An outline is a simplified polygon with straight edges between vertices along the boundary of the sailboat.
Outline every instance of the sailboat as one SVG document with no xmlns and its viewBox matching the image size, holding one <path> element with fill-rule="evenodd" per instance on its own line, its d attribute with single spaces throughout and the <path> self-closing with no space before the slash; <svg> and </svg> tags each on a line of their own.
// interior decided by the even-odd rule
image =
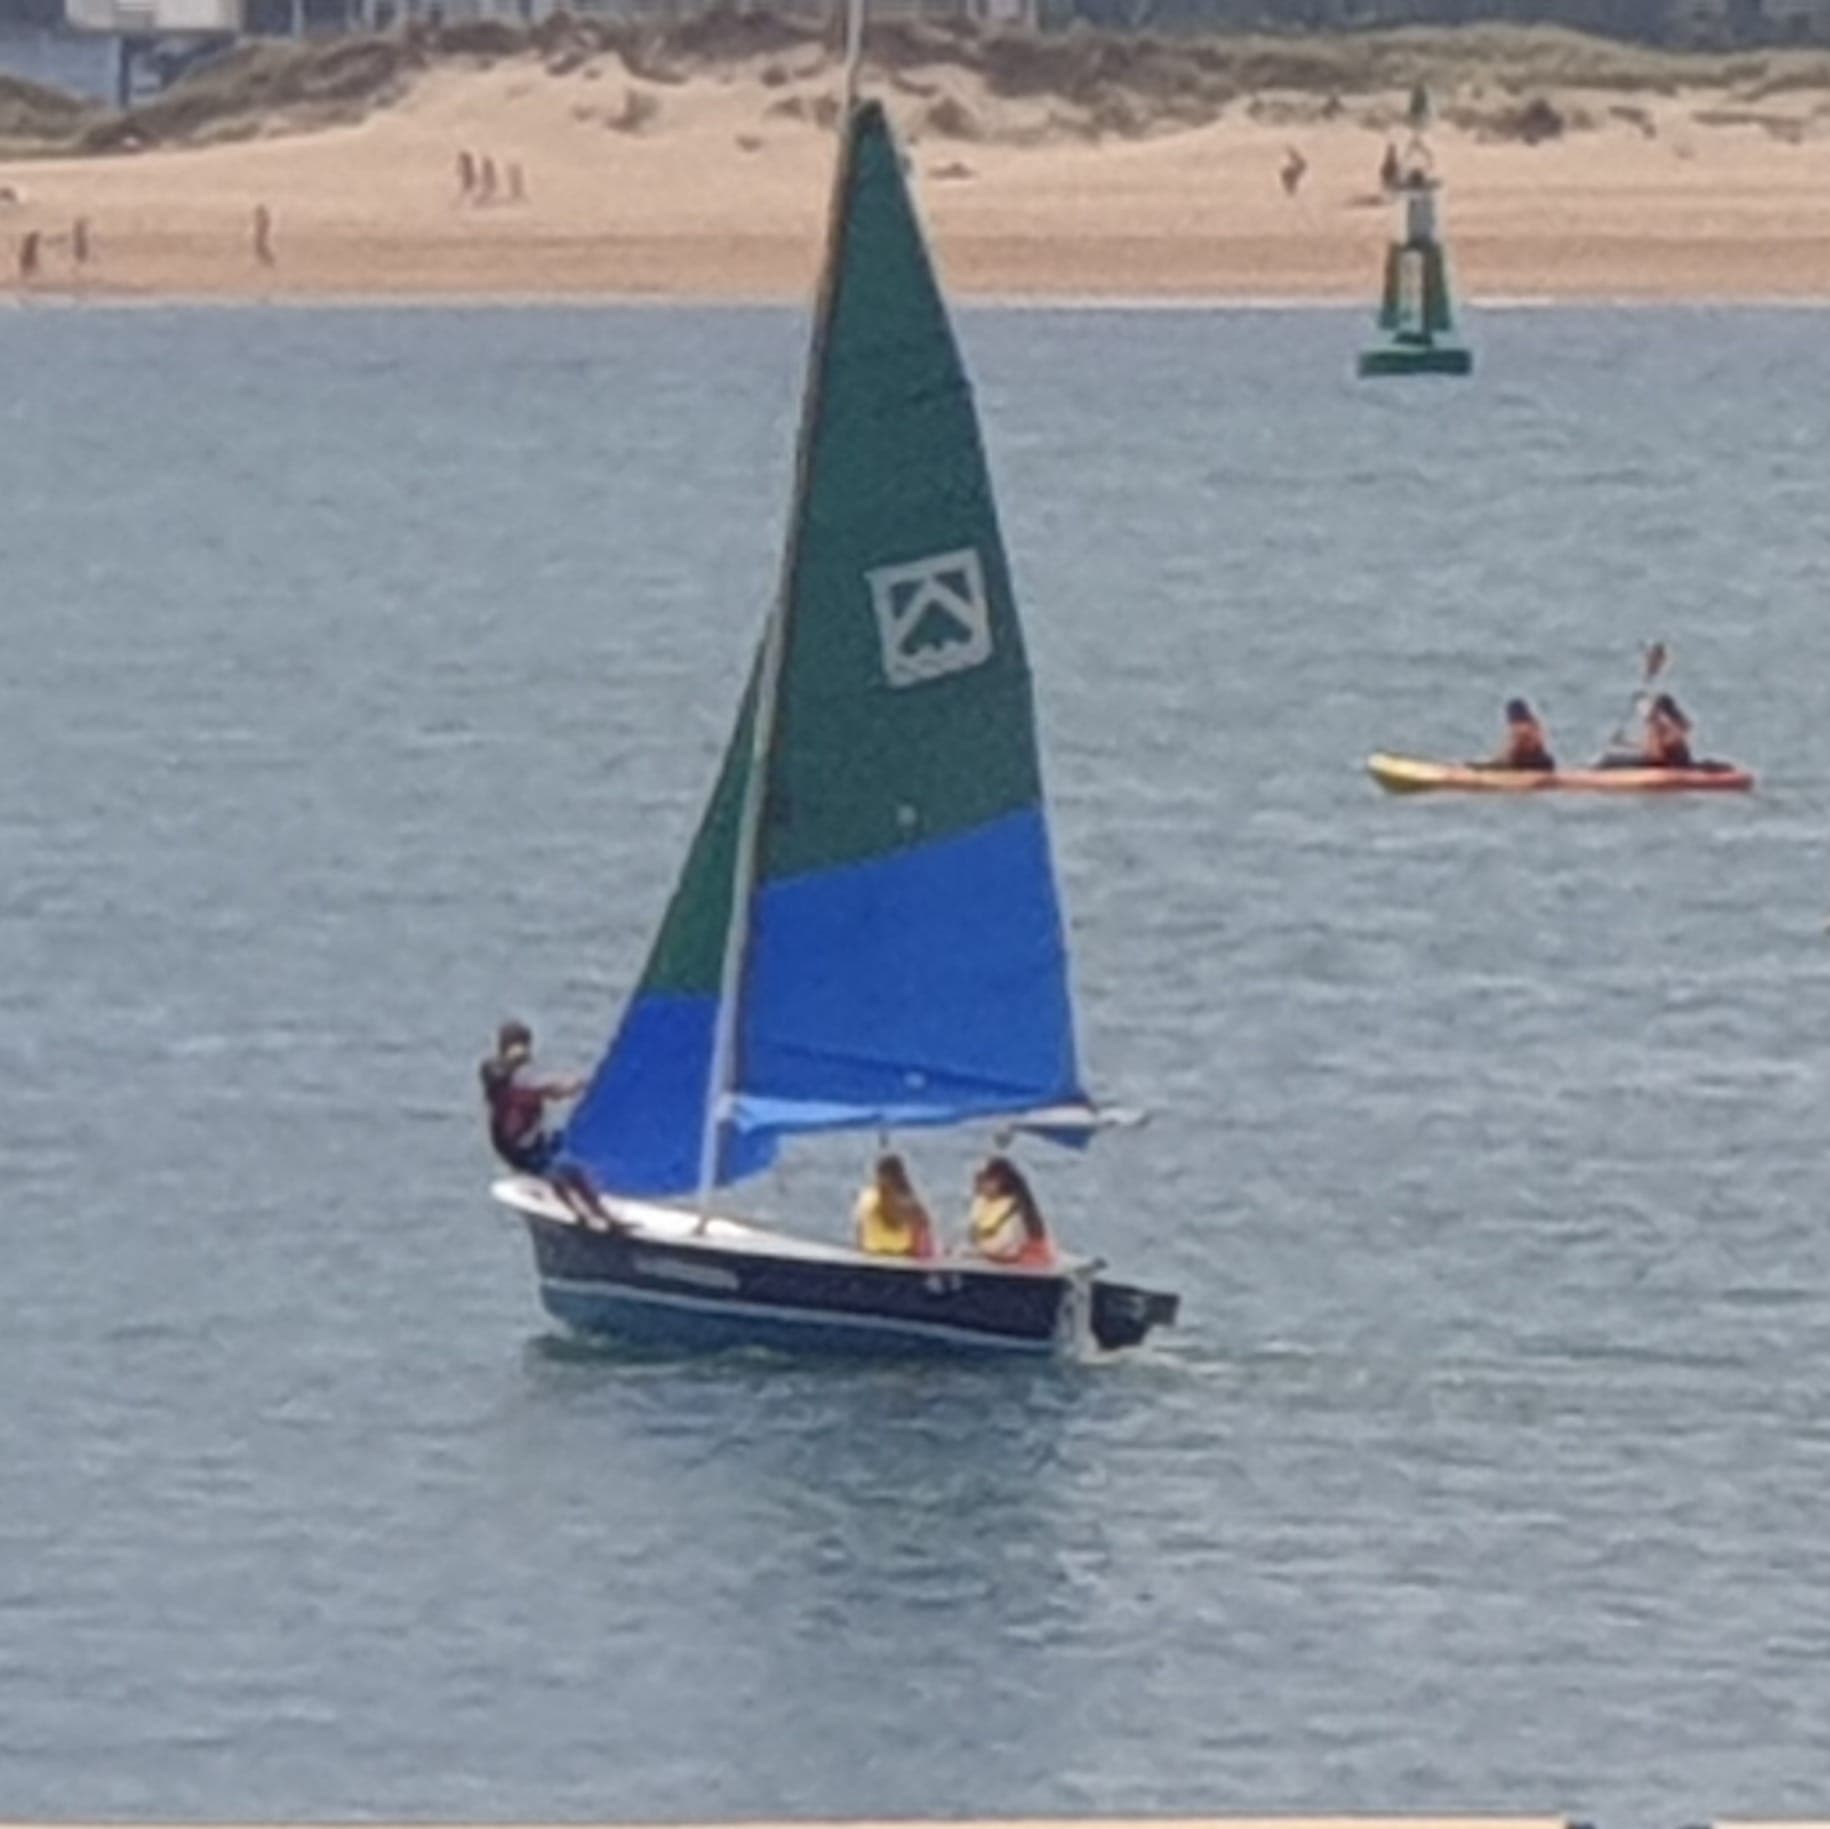
<svg viewBox="0 0 1830 1829">
<path fill-rule="evenodd" d="M 504 1178 L 492 1191 L 527 1223 L 545 1309 L 575 1332 L 668 1349 L 751 1347 L 846 1353 L 1071 1354 L 1128 1347 L 1176 1317 L 1177 1297 L 1110 1281 L 1093 1258 L 1028 1269 L 957 1256 L 919 1260 L 870 1255 L 716 1212 L 714 1192 L 759 1173 L 799 1134 L 985 1124 L 1081 1144 L 1113 1119 L 1083 1093 L 1034 723 L 1031 677 L 970 389 L 882 106 L 857 99 L 849 75 L 826 258 L 817 306 L 784 568 L 716 783 L 639 984 L 563 1135 L 562 1155 L 602 1190 L 594 1205 L 535 1177 Z"/>
</svg>

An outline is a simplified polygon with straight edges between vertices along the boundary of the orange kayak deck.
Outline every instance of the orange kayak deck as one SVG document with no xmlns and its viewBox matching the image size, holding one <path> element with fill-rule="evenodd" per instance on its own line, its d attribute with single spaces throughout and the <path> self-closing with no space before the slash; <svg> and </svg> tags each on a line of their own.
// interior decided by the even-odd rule
<svg viewBox="0 0 1830 1829">
<path fill-rule="evenodd" d="M 1747 792 L 1755 785 L 1752 772 L 1727 763 L 1705 762 L 1690 768 L 1617 767 L 1550 771 L 1523 771 L 1376 753 L 1367 760 L 1366 768 L 1378 785 L 1390 793 L 1453 791 L 1514 794 L 1564 791 L 1622 793 Z"/>
</svg>

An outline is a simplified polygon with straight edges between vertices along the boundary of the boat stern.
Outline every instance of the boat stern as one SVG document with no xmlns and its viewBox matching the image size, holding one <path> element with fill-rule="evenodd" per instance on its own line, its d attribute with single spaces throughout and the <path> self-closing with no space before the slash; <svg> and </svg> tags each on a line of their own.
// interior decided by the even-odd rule
<svg viewBox="0 0 1830 1829">
<path fill-rule="evenodd" d="M 1134 1286 L 1098 1281 L 1093 1286 L 1090 1325 L 1094 1340 L 1102 1350 L 1111 1351 L 1138 1346 L 1154 1328 L 1173 1326 L 1179 1315 L 1180 1297 L 1173 1293 L 1146 1290 Z"/>
</svg>

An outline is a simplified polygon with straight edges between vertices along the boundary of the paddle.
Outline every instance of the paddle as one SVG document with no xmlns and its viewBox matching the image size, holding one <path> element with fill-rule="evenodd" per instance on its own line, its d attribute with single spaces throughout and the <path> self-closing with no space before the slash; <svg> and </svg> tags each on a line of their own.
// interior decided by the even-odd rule
<svg viewBox="0 0 1830 1829">
<path fill-rule="evenodd" d="M 1620 751 L 1629 741 L 1628 727 L 1640 714 L 1651 684 L 1663 670 L 1669 658 L 1669 651 L 1663 641 L 1654 641 L 1644 649 L 1642 678 L 1625 713 L 1604 746 L 1603 760 Z"/>
</svg>

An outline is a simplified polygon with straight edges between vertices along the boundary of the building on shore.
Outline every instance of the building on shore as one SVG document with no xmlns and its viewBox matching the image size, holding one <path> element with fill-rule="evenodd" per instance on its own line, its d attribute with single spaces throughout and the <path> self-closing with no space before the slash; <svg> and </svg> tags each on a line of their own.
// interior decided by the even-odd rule
<svg viewBox="0 0 1830 1829">
<path fill-rule="evenodd" d="M 0 0 L 0 71 L 22 80 L 93 100 L 113 100 L 117 92 L 117 58 L 112 45 L 71 28 L 64 0 Z"/>
<path fill-rule="evenodd" d="M 824 17 L 832 0 L 0 0 L 0 73 L 123 106 L 170 83 L 191 67 L 248 38 L 324 36 L 397 29 L 405 25 L 489 21 L 528 26 L 560 10 L 588 16 L 674 20 L 722 3 Z M 1214 31 L 1307 32 L 1490 22 L 1556 24 L 1632 42 L 1675 47 L 1721 48 L 1789 44 L 1830 44 L 1830 0 L 872 0 L 881 13 L 970 19 L 986 29 L 1056 31 L 1081 26 L 1166 37 Z"/>
</svg>

